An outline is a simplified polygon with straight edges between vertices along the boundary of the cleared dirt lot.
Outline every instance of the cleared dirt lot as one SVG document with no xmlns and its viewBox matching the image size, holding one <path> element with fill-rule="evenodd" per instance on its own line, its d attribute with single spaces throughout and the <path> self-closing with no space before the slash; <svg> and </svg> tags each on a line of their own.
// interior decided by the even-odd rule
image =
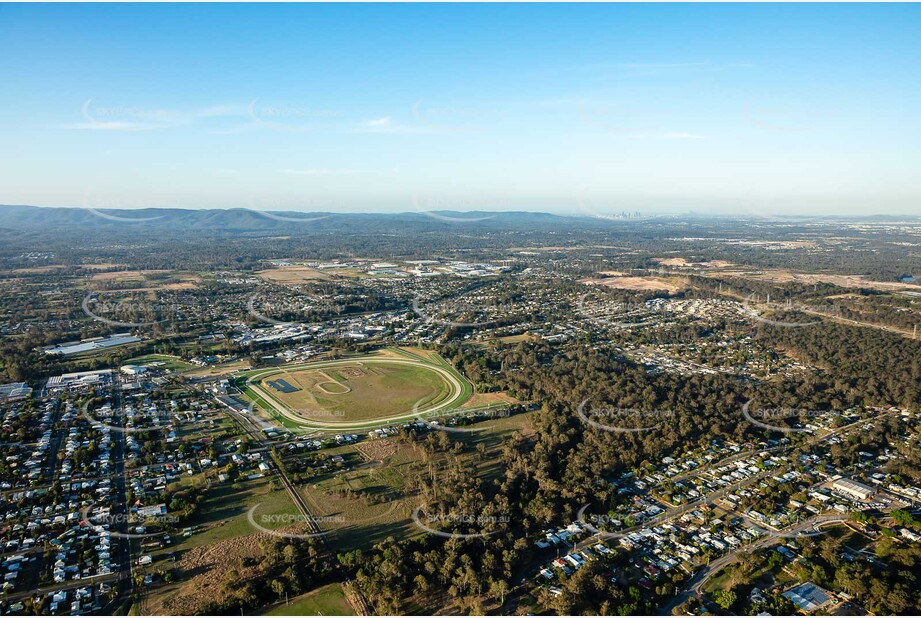
<svg viewBox="0 0 921 618">
<path fill-rule="evenodd" d="M 672 258 L 665 258 L 656 260 L 656 262 L 663 266 L 676 267 L 712 268 L 725 268 L 734 266 L 733 263 L 721 260 L 714 260 L 702 262 L 690 262 L 686 259 L 681 257 L 676 257 Z"/>
<path fill-rule="evenodd" d="M 676 278 L 650 277 L 626 276 L 610 276 L 605 278 L 587 279 L 580 280 L 580 283 L 588 285 L 598 285 L 613 288 L 638 291 L 647 290 L 664 290 L 670 293 L 675 293 L 688 287 L 684 280 Z"/>
<path fill-rule="evenodd" d="M 192 273 L 175 272 L 167 270 L 121 270 L 123 271 L 100 272 L 93 274 L 89 282 L 89 286 L 94 289 L 104 290 L 111 284 L 137 283 L 136 287 L 128 288 L 118 287 L 119 292 L 140 292 L 170 289 L 192 289 L 198 286 L 203 280 L 199 275 Z"/>
<path fill-rule="evenodd" d="M 870 280 L 860 275 L 846 275 L 799 273 L 778 269 L 776 270 L 738 270 L 722 271 L 711 276 L 727 277 L 727 276 L 759 281 L 765 281 L 779 284 L 796 282 L 808 285 L 819 283 L 825 283 L 845 288 L 864 288 L 884 291 L 903 290 L 921 291 L 921 285 L 909 283 L 878 281 Z"/>
<path fill-rule="evenodd" d="M 298 285 L 312 281 L 323 280 L 328 280 L 330 277 L 326 274 L 318 270 L 304 266 L 284 266 L 260 271 L 255 275 L 266 280 L 283 285 Z"/>
</svg>

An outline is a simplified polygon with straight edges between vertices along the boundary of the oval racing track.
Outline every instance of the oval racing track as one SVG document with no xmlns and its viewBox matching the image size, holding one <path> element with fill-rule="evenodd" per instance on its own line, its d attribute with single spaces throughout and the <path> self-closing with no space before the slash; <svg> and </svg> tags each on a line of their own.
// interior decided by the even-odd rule
<svg viewBox="0 0 921 618">
<path fill-rule="evenodd" d="M 464 385 L 458 375 L 443 367 L 430 363 L 410 360 L 385 358 L 368 358 L 360 360 L 348 359 L 310 363 L 284 368 L 272 368 L 252 374 L 246 378 L 245 386 L 253 390 L 259 397 L 272 406 L 278 414 L 302 427 L 323 430 L 360 430 L 402 421 L 412 420 L 444 410 L 457 402 L 464 394 Z M 446 400 L 427 408 L 415 409 L 393 416 L 362 421 L 323 421 L 305 418 L 294 414 L 282 403 L 256 383 L 267 376 L 294 371 L 318 369 L 348 365 L 362 366 L 368 364 L 399 364 L 430 370 L 440 375 L 453 390 Z"/>
</svg>

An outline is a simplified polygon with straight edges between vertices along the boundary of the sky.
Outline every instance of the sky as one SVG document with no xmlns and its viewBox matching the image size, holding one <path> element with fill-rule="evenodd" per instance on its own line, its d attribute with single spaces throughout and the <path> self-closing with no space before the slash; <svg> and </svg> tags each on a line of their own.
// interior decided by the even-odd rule
<svg viewBox="0 0 921 618">
<path fill-rule="evenodd" d="M 0 203 L 101 208 L 163 207 L 325 211 L 529 210 L 583 214 L 630 212 L 801 214 L 921 214 L 921 6 L 845 4 L 453 5 L 438 4 L 284 5 L 42 5 L 0 5 Z"/>
</svg>

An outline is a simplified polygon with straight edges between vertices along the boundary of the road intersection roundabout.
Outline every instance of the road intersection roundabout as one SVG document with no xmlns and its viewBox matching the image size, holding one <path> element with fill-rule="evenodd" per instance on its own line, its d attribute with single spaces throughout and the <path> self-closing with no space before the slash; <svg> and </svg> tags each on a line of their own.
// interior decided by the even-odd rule
<svg viewBox="0 0 921 618">
<path fill-rule="evenodd" d="M 244 371 L 234 381 L 250 400 L 287 428 L 326 431 L 363 431 L 401 422 L 416 422 L 457 411 L 473 394 L 473 386 L 447 362 L 435 355 L 429 358 L 399 350 L 397 355 L 369 355 Z"/>
</svg>

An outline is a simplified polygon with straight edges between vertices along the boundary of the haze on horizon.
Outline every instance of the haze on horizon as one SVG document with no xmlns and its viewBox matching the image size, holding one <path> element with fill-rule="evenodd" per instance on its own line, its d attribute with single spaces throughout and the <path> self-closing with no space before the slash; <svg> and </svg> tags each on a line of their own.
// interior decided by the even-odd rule
<svg viewBox="0 0 921 618">
<path fill-rule="evenodd" d="M 565 213 L 664 212 L 876 215 L 920 214 L 921 122 L 921 7 L 914 5 L 16 5 L 0 5 L 0 36 L 7 59 L 0 71 L 7 96 L 0 99 L 0 203 L 101 208 L 169 207 L 323 211 L 532 210 Z"/>
</svg>

